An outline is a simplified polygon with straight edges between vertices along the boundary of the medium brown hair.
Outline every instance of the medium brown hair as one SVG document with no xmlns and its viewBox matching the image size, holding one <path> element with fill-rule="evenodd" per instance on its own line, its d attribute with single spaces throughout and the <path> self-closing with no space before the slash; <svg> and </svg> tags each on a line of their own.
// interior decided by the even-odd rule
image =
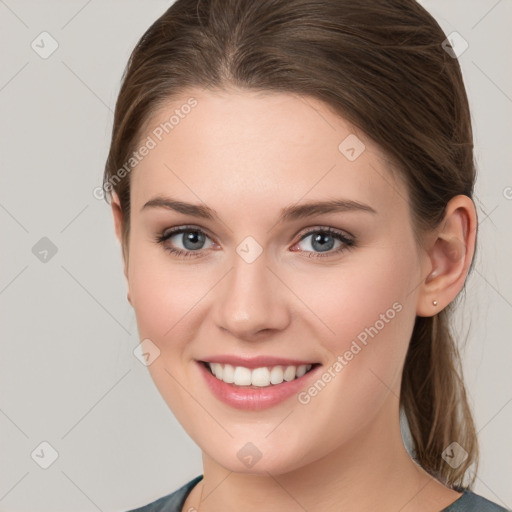
<svg viewBox="0 0 512 512">
<path fill-rule="evenodd" d="M 104 190 L 118 194 L 123 214 L 123 254 L 127 262 L 130 218 L 130 173 L 119 173 L 135 149 L 150 117 L 166 102 L 191 88 L 227 90 L 231 88 L 299 94 L 320 100 L 375 141 L 396 165 L 399 173 L 406 184 L 416 233 L 438 228 L 449 200 L 460 193 L 472 197 L 475 175 L 471 123 L 467 98 L 458 61 L 441 47 L 446 36 L 434 18 L 413 0 L 178 0 L 144 34 L 132 53 L 125 71 L 116 107 L 111 144 L 104 175 Z M 417 317 L 404 366 L 399 404 L 405 412 L 414 444 L 413 457 L 428 472 L 450 487 L 461 488 L 469 467 L 474 464 L 474 475 L 469 485 L 474 483 L 478 461 L 478 441 L 463 382 L 459 352 L 449 330 L 450 306 L 433 317 Z M 454 469 L 442 458 L 442 452 L 454 441 L 468 451 L 468 458 Z"/>
</svg>

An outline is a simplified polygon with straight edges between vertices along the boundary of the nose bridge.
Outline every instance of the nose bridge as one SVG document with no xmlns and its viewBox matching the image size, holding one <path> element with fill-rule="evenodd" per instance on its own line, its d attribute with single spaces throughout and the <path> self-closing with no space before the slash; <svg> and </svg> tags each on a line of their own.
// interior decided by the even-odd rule
<svg viewBox="0 0 512 512">
<path fill-rule="evenodd" d="M 216 319 L 218 326 L 229 331 L 235 336 L 248 338 L 263 330 L 272 330 L 284 328 L 289 320 L 288 309 L 282 287 L 269 268 L 268 255 L 262 249 L 258 249 L 252 240 L 244 240 L 237 248 L 233 258 L 233 266 L 219 290 L 219 294 L 216 298 Z"/>
</svg>

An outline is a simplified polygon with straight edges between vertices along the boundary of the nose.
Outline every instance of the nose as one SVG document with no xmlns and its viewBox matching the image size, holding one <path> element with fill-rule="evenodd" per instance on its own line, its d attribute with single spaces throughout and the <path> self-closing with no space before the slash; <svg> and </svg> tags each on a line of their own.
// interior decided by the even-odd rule
<svg viewBox="0 0 512 512">
<path fill-rule="evenodd" d="M 217 290 L 217 294 L 215 298 L 215 321 L 219 328 L 230 333 L 235 337 L 249 341 L 255 341 L 259 339 L 266 333 L 267 335 L 285 329 L 290 322 L 291 316 L 287 301 L 286 289 L 276 276 L 276 269 L 269 269 L 269 262 L 264 251 L 255 261 L 248 263 L 236 254 L 234 258 L 233 267 Z"/>
</svg>

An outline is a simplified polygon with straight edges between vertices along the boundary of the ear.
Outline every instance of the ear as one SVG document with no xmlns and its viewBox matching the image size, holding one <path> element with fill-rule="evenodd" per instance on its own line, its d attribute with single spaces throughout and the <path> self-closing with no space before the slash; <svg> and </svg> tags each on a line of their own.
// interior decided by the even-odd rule
<svg viewBox="0 0 512 512">
<path fill-rule="evenodd" d="M 111 197 L 111 205 L 114 223 L 115 233 L 118 240 L 122 248 L 124 247 L 123 232 L 123 214 L 122 210 L 118 196 L 115 192 L 112 192 Z M 123 270 L 128 286 L 127 298 L 129 303 L 132 304 L 129 288 L 128 273 L 128 265 L 127 256 L 123 248 Z"/>
<path fill-rule="evenodd" d="M 453 300 L 463 287 L 474 254 L 477 228 L 477 216 L 473 201 L 465 195 L 458 195 L 451 199 L 445 209 L 445 215 L 437 230 L 429 237 L 425 248 L 426 253 L 423 263 L 422 275 L 426 276 L 420 287 L 417 306 L 417 316 L 429 317 L 437 314 Z"/>
<path fill-rule="evenodd" d="M 116 237 L 121 245 L 123 244 L 122 235 L 123 215 L 120 203 L 118 196 L 115 192 L 111 192 L 111 205 L 113 216 Z"/>
</svg>

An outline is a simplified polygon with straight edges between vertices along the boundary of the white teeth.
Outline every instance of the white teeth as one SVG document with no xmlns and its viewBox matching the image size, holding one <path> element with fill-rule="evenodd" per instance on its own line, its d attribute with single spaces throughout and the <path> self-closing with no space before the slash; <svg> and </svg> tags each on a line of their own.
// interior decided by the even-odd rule
<svg viewBox="0 0 512 512">
<path fill-rule="evenodd" d="M 227 364 L 225 365 L 224 366 L 223 371 L 222 380 L 227 383 L 233 383 L 234 381 L 234 376 L 235 370 L 233 366 L 231 365 Z"/>
<path fill-rule="evenodd" d="M 269 368 L 263 367 L 261 368 L 257 368 L 252 371 L 251 383 L 254 386 L 262 387 L 270 385 L 270 373 Z"/>
<path fill-rule="evenodd" d="M 251 370 L 247 368 L 239 366 L 235 368 L 234 375 L 234 384 L 240 386 L 246 386 L 251 385 Z"/>
<path fill-rule="evenodd" d="M 298 377 L 302 377 L 306 372 L 306 365 L 300 365 L 297 369 L 296 376 Z"/>
<path fill-rule="evenodd" d="M 238 386 L 248 386 L 265 387 L 280 384 L 284 381 L 288 382 L 301 377 L 311 369 L 313 365 L 287 366 L 259 367 L 252 370 L 248 368 L 240 366 L 234 367 L 228 364 L 212 363 L 208 364 L 212 372 L 218 379 L 228 383 L 233 383 Z"/>
<path fill-rule="evenodd" d="M 296 367 L 294 366 L 288 366 L 284 371 L 284 380 L 289 381 L 291 381 L 295 379 L 296 373 Z"/>
<path fill-rule="evenodd" d="M 283 368 L 280 366 L 276 366 L 271 369 L 270 374 L 270 380 L 271 384 L 279 384 L 283 382 L 284 378 Z"/>
<path fill-rule="evenodd" d="M 222 379 L 223 377 L 223 368 L 221 364 L 217 363 L 212 363 L 211 365 L 211 369 L 213 373 L 217 378 Z"/>
</svg>

